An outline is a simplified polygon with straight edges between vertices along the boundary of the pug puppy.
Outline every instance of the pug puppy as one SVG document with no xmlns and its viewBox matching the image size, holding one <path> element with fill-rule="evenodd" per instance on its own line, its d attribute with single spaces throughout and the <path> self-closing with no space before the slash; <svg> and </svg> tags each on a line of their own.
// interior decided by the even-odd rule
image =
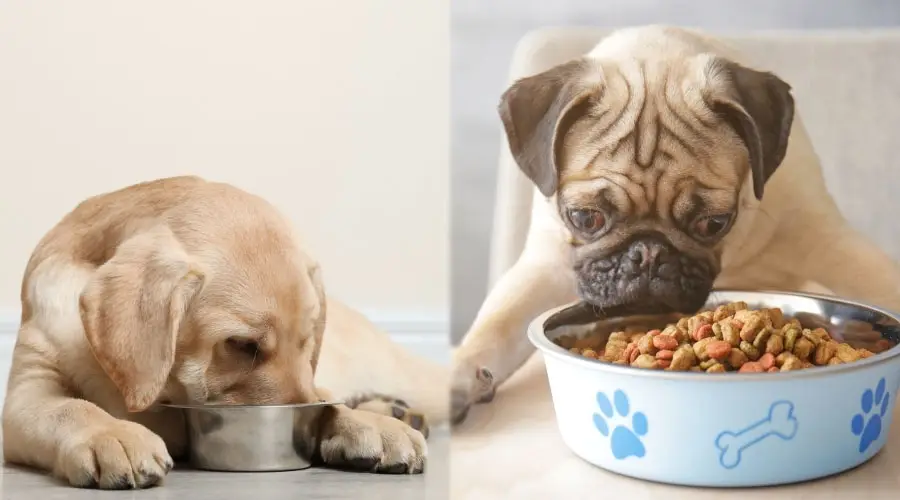
<svg viewBox="0 0 900 500">
<path fill-rule="evenodd" d="M 698 311 L 714 287 L 759 288 L 828 292 L 900 311 L 900 271 L 894 261 L 846 222 L 826 188 L 820 164 L 796 111 L 790 85 L 772 73 L 751 67 L 722 42 L 696 31 L 660 26 L 623 29 L 609 36 L 585 56 L 515 82 L 502 96 L 499 111 L 513 158 L 536 189 L 528 237 L 518 262 L 496 283 L 455 355 L 452 395 L 453 421 L 462 422 L 472 404 L 491 400 L 495 388 L 527 360 L 533 350 L 525 334 L 528 323 L 544 311 L 579 298 L 598 309 L 637 314 Z"/>
</svg>

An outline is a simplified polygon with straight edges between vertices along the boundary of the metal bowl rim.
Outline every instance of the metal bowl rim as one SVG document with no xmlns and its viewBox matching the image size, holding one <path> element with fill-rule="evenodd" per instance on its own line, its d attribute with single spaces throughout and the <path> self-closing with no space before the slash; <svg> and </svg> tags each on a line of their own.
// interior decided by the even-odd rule
<svg viewBox="0 0 900 500">
<path fill-rule="evenodd" d="M 332 406 L 344 404 L 343 400 L 330 402 L 326 401 L 321 402 L 311 403 L 281 404 L 266 404 L 256 405 L 234 404 L 221 403 L 217 404 L 176 404 L 166 403 L 159 405 L 165 407 L 192 410 L 223 410 L 246 409 L 264 409 L 273 408 L 298 409 L 327 406 Z"/>
<path fill-rule="evenodd" d="M 574 354 L 552 342 L 547 336 L 543 326 L 550 316 L 574 303 L 570 303 L 546 311 L 532 321 L 528 328 L 527 335 L 532 344 L 544 354 L 569 364 L 612 375 L 672 381 L 679 380 L 707 383 L 716 383 L 782 381 L 810 378 L 825 377 L 871 368 L 897 360 L 900 355 L 900 344 L 888 350 L 865 359 L 845 364 L 774 373 L 737 373 L 711 374 L 700 372 L 677 372 L 662 370 L 643 369 L 595 361 Z M 900 326 L 900 317 L 881 308 L 846 299 L 811 293 L 764 290 L 714 289 L 709 296 L 718 293 L 799 297 L 829 302 L 878 313 L 892 320 Z M 612 317 L 598 322 L 628 318 Z M 637 315 L 645 317 L 658 315 Z"/>
</svg>

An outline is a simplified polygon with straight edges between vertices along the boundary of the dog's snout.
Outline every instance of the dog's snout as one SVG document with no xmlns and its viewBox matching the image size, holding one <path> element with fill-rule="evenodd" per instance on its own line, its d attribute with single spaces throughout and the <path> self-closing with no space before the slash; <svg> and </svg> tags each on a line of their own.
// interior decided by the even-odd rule
<svg viewBox="0 0 900 500">
<path fill-rule="evenodd" d="M 579 281 L 579 294 L 583 299 L 596 305 L 605 306 L 628 304 L 640 304 L 645 312 L 672 311 L 692 312 L 705 301 L 713 282 L 715 271 L 701 259 L 680 252 L 664 237 L 652 234 L 636 237 L 625 244 L 616 252 L 598 257 L 590 257 L 576 263 L 576 271 Z"/>
<path fill-rule="evenodd" d="M 661 264 L 669 252 L 663 243 L 653 240 L 641 240 L 634 243 L 628 250 L 628 257 L 644 271 L 652 266 Z"/>
</svg>

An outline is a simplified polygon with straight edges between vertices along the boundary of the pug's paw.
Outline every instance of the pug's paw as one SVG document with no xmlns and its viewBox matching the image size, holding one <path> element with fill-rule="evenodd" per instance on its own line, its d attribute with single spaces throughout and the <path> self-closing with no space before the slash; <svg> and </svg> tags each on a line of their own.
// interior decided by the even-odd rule
<svg viewBox="0 0 900 500">
<path fill-rule="evenodd" d="M 327 417 L 319 450 L 322 461 L 327 465 L 338 468 L 389 474 L 418 474 L 424 471 L 427 455 L 427 447 L 424 435 L 402 421 L 392 417 L 368 411 L 340 407 L 334 409 L 334 414 Z"/>
<path fill-rule="evenodd" d="M 495 388 L 493 374 L 486 367 L 477 367 L 464 363 L 455 366 L 453 377 L 453 385 L 451 389 L 451 423 L 455 425 L 461 423 L 465 420 L 472 405 L 489 402 L 493 400 L 495 393 Z"/>
</svg>

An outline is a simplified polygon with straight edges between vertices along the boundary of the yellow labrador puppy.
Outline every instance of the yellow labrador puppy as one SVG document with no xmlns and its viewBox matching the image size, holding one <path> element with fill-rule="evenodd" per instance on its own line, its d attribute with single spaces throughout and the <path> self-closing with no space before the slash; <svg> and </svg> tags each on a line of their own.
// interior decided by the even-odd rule
<svg viewBox="0 0 900 500">
<path fill-rule="evenodd" d="M 380 396 L 350 398 L 355 409 L 345 405 L 322 413 L 315 457 L 323 464 L 389 473 L 419 473 L 427 460 L 424 434 L 407 423 L 424 429 L 424 415 L 440 422 L 446 415 L 448 374 L 442 368 L 403 352 L 357 313 L 326 297 L 319 266 L 302 250 L 285 219 L 266 201 L 233 187 L 189 176 L 148 182 L 85 200 L 40 241 L 25 270 L 21 294 L 22 316 L 2 417 L 4 459 L 50 471 L 73 486 L 109 489 L 141 488 L 158 484 L 185 450 L 184 426 L 179 413 L 158 408 L 157 403 L 302 403 L 352 395 L 353 390 L 374 390 L 408 400 L 418 411 L 409 410 L 406 402 Z M 327 383 L 335 389 L 333 396 L 323 389 Z"/>
</svg>

